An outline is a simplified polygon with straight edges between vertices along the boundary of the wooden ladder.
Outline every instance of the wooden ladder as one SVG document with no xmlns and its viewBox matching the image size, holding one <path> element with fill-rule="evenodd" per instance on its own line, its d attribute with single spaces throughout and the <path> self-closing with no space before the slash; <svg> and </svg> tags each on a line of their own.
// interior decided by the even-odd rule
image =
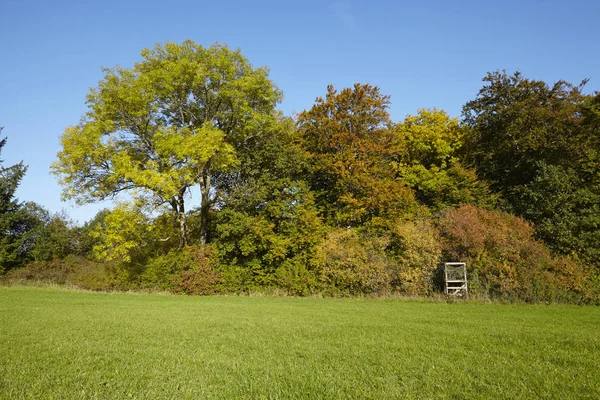
<svg viewBox="0 0 600 400">
<path fill-rule="evenodd" d="M 462 262 L 448 262 L 444 264 L 444 269 L 445 287 L 444 291 L 446 295 L 451 295 L 457 297 L 468 297 L 468 285 L 466 269 L 466 263 Z"/>
</svg>

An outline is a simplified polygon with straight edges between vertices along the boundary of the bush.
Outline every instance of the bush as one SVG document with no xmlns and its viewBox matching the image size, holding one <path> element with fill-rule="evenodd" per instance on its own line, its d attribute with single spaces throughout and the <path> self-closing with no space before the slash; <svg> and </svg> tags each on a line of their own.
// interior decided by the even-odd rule
<svg viewBox="0 0 600 400">
<path fill-rule="evenodd" d="M 218 262 L 210 245 L 188 246 L 182 249 L 175 249 L 164 255 L 158 256 L 150 260 L 140 277 L 142 288 L 155 290 L 168 291 L 175 293 L 194 295 L 202 295 L 213 294 L 219 291 L 217 287 L 221 280 L 217 272 Z"/>
<path fill-rule="evenodd" d="M 158 256 L 149 260 L 139 278 L 143 289 L 148 289 L 162 291 L 172 291 L 172 279 L 183 270 L 190 269 L 194 266 L 190 257 L 185 251 L 178 249 L 173 249 L 166 254 Z"/>
<path fill-rule="evenodd" d="M 67 259 L 63 260 L 56 259 L 49 261 L 38 261 L 32 262 L 23 267 L 9 271 L 5 276 L 5 280 L 11 282 L 15 282 L 36 281 L 59 284 L 67 284 L 69 277 L 69 275 L 73 273 L 74 267 Z"/>
<path fill-rule="evenodd" d="M 78 287 L 84 289 L 96 291 L 108 291 L 114 288 L 114 282 L 111 281 L 110 277 L 107 273 L 107 269 L 108 265 L 104 263 L 100 263 L 91 261 L 82 257 L 78 257 L 78 266 L 69 277 L 68 284 L 70 284 Z"/>
<path fill-rule="evenodd" d="M 553 256 L 544 243 L 533 239 L 534 230 L 532 226 L 521 218 L 495 211 L 485 211 L 470 204 L 445 212 L 439 221 L 439 226 L 445 258 L 449 261 L 462 261 L 467 262 L 471 293 L 496 298 L 518 299 L 528 301 L 577 301 L 588 298 L 592 294 L 586 285 L 588 273 L 578 264 L 569 258 Z"/>
<path fill-rule="evenodd" d="M 292 259 L 286 260 L 276 272 L 278 286 L 293 295 L 306 296 L 315 293 L 322 289 L 322 285 L 319 280 L 313 265 L 313 261 L 298 257 Z"/>
<path fill-rule="evenodd" d="M 426 219 L 417 221 L 399 221 L 391 225 L 389 233 L 390 237 L 390 242 L 388 249 L 395 262 L 391 264 L 392 268 L 390 272 L 393 287 L 400 292 L 412 295 L 425 295 L 430 293 L 436 288 L 434 283 L 441 257 L 441 246 L 438 233 L 431 221 Z"/>
<path fill-rule="evenodd" d="M 107 274 L 107 264 L 92 261 L 80 256 L 69 255 L 63 259 L 55 259 L 48 261 L 36 261 L 28 264 L 21 268 L 10 271 L 5 275 L 5 280 L 9 282 L 21 283 L 30 282 L 40 282 L 75 286 L 82 289 L 93 290 L 109 290 L 114 287 Z"/>
<path fill-rule="evenodd" d="M 317 247 L 315 261 L 319 272 L 319 276 L 325 287 L 325 291 L 329 291 L 333 294 L 364 294 L 375 293 L 389 289 L 390 279 L 388 273 L 390 266 L 390 259 L 384 254 L 389 242 L 385 237 L 372 237 L 365 235 L 360 235 L 356 229 L 341 228 L 330 231 Z"/>
<path fill-rule="evenodd" d="M 183 251 L 184 256 L 189 263 L 190 268 L 181 270 L 171 278 L 172 291 L 175 293 L 181 293 L 189 295 L 208 295 L 220 292 L 221 277 L 217 270 L 219 265 L 215 254 L 211 246 L 207 245 L 201 246 L 186 246 Z"/>
</svg>

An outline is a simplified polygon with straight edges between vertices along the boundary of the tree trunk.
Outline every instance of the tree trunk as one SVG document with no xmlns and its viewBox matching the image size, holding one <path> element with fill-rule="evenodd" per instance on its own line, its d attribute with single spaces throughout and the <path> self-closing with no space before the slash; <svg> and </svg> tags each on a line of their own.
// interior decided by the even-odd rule
<svg viewBox="0 0 600 400">
<path fill-rule="evenodd" d="M 184 198 L 184 191 L 181 191 L 177 198 L 178 217 L 180 232 L 179 244 L 179 248 L 182 248 L 187 245 L 187 228 L 185 211 Z"/>
<path fill-rule="evenodd" d="M 206 169 L 204 169 L 202 174 L 200 186 L 201 196 L 201 200 L 200 217 L 201 221 L 200 232 L 200 240 L 202 244 L 206 244 L 208 241 L 208 222 L 210 209 L 211 207 L 210 196 L 211 178 Z"/>
</svg>

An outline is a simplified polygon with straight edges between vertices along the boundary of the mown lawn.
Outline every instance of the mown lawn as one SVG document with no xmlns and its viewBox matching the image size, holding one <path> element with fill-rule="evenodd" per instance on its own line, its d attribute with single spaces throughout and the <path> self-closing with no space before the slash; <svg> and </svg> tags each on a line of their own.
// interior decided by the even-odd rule
<svg viewBox="0 0 600 400">
<path fill-rule="evenodd" d="M 138 398 L 142 399 L 193 398 L 315 398 L 486 398 L 600 398 L 600 308 L 595 307 L 426 302 L 410 300 L 392 300 L 243 297 L 188 297 L 142 294 L 112 294 L 20 287 L 0 288 L 0 398 Z"/>
</svg>

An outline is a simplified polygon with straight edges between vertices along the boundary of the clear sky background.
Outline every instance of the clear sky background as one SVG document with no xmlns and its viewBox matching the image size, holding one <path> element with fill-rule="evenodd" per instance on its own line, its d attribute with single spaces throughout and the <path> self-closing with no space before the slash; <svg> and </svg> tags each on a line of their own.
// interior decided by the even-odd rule
<svg viewBox="0 0 600 400">
<path fill-rule="evenodd" d="M 130 66 L 141 59 L 140 51 L 157 43 L 190 39 L 207 46 L 217 41 L 238 49 L 256 66 L 269 66 L 272 80 L 284 91 L 285 99 L 280 108 L 288 115 L 311 107 L 316 97 L 324 94 L 329 83 L 341 88 L 360 82 L 379 86 L 383 93 L 391 95 L 391 115 L 396 122 L 422 108 L 438 107 L 457 117 L 464 103 L 475 97 L 487 72 L 504 69 L 510 72 L 521 70 L 526 77 L 552 82 L 562 79 L 575 83 L 590 77 L 589 90 L 600 90 L 600 0 L 413 1 L 351 0 L 260 1 L 211 1 L 19 0 L 0 0 L 0 125 L 9 139 L 0 156 L 8 166 L 23 160 L 29 169 L 17 193 L 19 200 L 37 202 L 53 212 L 65 209 L 76 221 L 83 222 L 91 218 L 103 205 L 78 207 L 60 201 L 61 189 L 48 169 L 59 150 L 59 138 L 66 126 L 75 125 L 86 110 L 85 95 L 102 78 L 101 67 Z"/>
</svg>

